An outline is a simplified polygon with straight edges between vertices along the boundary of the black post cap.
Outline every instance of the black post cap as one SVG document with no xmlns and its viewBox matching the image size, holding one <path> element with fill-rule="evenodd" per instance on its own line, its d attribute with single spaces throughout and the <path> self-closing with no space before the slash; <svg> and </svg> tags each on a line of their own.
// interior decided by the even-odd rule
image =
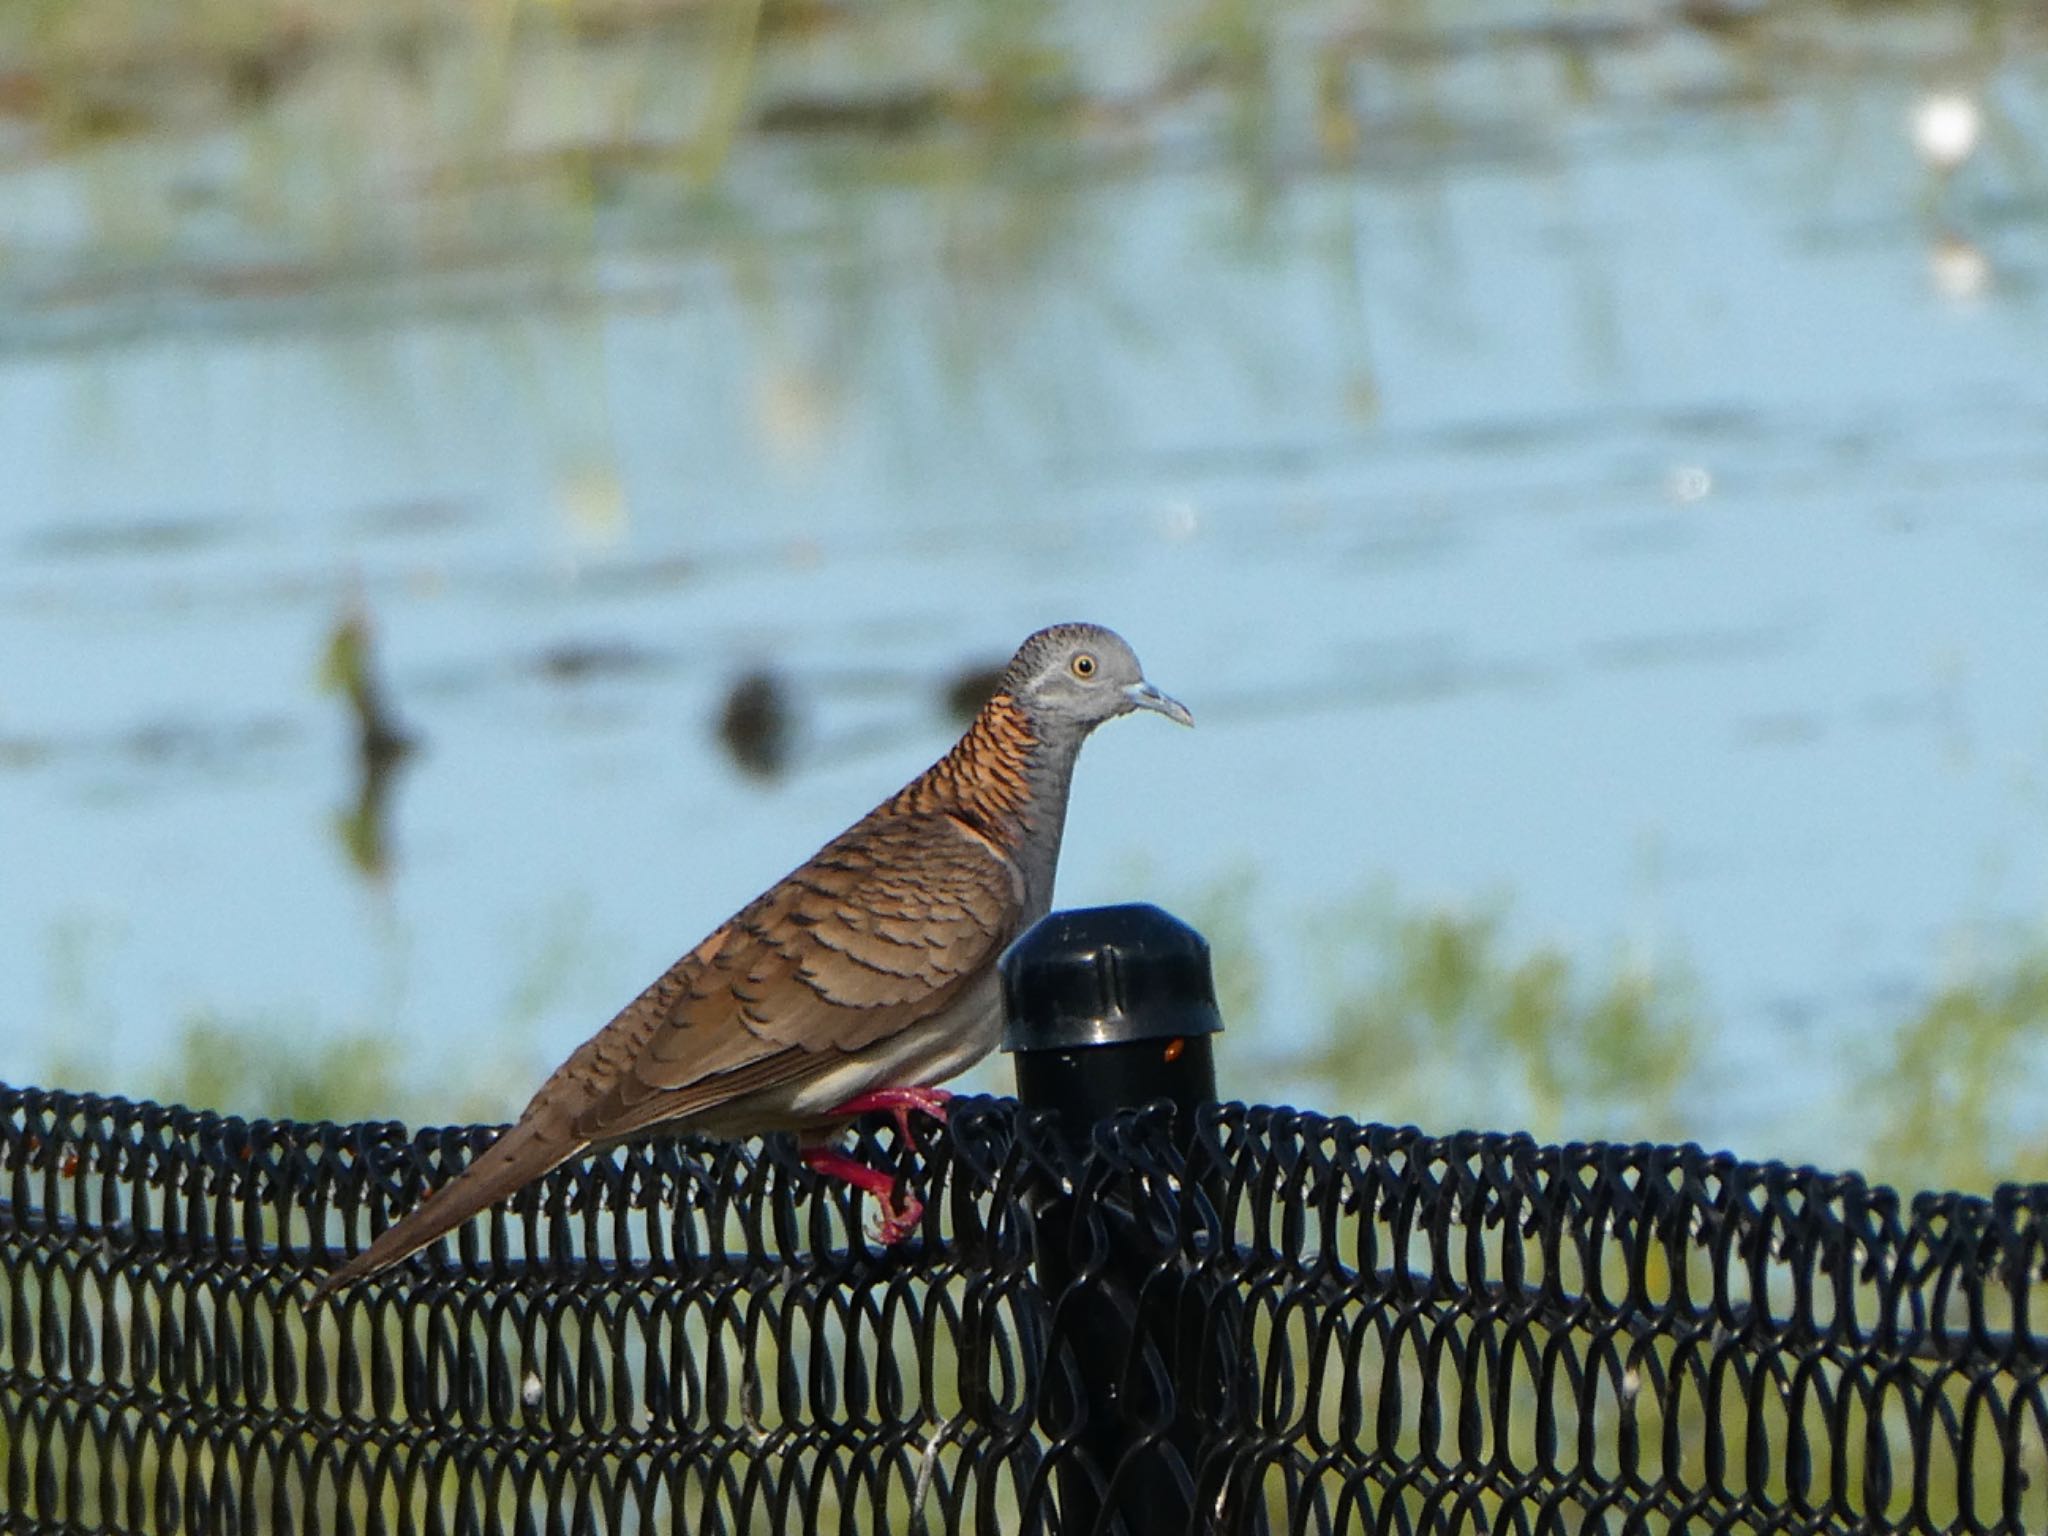
<svg viewBox="0 0 2048 1536">
<path fill-rule="evenodd" d="M 1223 1026 L 1215 997 L 1208 944 L 1196 930 L 1151 903 L 1130 904 L 1055 912 L 1035 923 L 1000 959 L 1006 1015 L 1004 1052 L 1047 1051 L 1221 1032 Z"/>
</svg>

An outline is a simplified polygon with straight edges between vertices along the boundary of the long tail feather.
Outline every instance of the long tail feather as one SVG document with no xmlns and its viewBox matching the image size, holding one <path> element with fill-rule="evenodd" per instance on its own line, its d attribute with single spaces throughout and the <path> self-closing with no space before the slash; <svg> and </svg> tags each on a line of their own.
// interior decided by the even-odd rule
<svg viewBox="0 0 2048 1536">
<path fill-rule="evenodd" d="M 342 1286 L 380 1272 L 396 1264 L 492 1204 L 538 1178 L 588 1146 L 558 1125 L 538 1125 L 530 1121 L 514 1125 L 453 1180 L 427 1197 L 417 1208 L 378 1236 L 370 1246 L 321 1279 L 312 1293 L 315 1304 Z"/>
</svg>

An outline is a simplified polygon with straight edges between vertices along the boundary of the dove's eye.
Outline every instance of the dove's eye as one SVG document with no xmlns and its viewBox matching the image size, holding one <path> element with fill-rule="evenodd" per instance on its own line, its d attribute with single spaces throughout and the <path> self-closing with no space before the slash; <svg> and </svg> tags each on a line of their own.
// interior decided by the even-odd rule
<svg viewBox="0 0 2048 1536">
<path fill-rule="evenodd" d="M 1078 678 L 1085 681 L 1093 677 L 1097 669 L 1097 661 L 1091 654 L 1083 652 L 1075 656 L 1071 663 L 1071 671 Z"/>
</svg>

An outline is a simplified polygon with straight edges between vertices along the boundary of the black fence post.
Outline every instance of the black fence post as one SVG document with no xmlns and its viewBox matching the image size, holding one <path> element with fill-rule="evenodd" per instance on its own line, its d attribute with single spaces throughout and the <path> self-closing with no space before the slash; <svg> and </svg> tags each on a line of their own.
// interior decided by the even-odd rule
<svg viewBox="0 0 2048 1536">
<path fill-rule="evenodd" d="M 1068 1187 L 1038 1208 L 1036 1265 L 1040 1285 L 1054 1308 L 1054 1338 L 1067 1348 L 1049 1370 L 1041 1423 L 1062 1456 L 1057 1486 L 1060 1536 L 1183 1536 L 1196 1531 L 1255 1529 L 1221 1509 L 1229 1477 L 1227 1452 L 1219 1463 L 1219 1431 L 1249 1397 L 1249 1366 L 1235 1291 L 1193 1266 L 1179 1241 L 1196 1193 L 1182 1188 L 1178 1216 L 1163 1231 L 1156 1217 L 1107 1181 L 1080 1188 L 1095 1127 L 1109 1114 L 1166 1100 L 1174 1107 L 1174 1137 L 1185 1159 L 1194 1145 L 1199 1111 L 1217 1100 L 1211 1036 L 1221 1030 L 1206 943 L 1196 931 L 1153 905 L 1135 904 L 1052 913 L 1020 938 L 1001 961 L 1006 1017 L 1004 1049 L 1013 1054 L 1019 1097 L 1027 1110 L 1056 1110 Z"/>
</svg>

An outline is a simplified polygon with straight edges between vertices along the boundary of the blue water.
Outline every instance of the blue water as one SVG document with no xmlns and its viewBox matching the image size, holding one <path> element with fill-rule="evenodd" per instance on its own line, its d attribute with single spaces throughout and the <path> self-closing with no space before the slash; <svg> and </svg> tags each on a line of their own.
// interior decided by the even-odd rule
<svg viewBox="0 0 2048 1536">
<path fill-rule="evenodd" d="M 1983 91 L 1998 132 L 1947 181 L 1913 153 L 1911 72 L 1756 103 L 1622 94 L 1500 116 L 1440 142 L 1392 117 L 1358 168 L 1289 163 L 1257 188 L 1200 155 L 1067 170 L 1056 187 L 809 181 L 802 148 L 746 145 L 727 178 L 809 238 L 595 236 L 594 255 L 242 292 L 152 274 L 71 295 L 45 237 L 0 308 L 0 1080 L 42 1080 L 61 1060 L 107 1091 L 146 1092 L 188 1018 L 265 1021 L 285 1044 L 376 1029 L 422 1085 L 475 1086 L 509 1112 L 544 1069 L 721 918 L 946 746 L 945 681 L 1055 618 L 1111 622 L 1200 720 L 1191 736 L 1144 718 L 1103 731 L 1083 759 L 1060 882 L 1063 904 L 1141 897 L 1184 906 L 1241 886 L 1268 985 L 1252 1032 L 1278 1052 L 1324 1028 L 1312 919 L 1384 883 L 1411 900 L 1512 901 L 1511 931 L 1604 964 L 1643 956 L 1689 969 L 1714 1023 L 1668 1133 L 1826 1161 L 1873 1044 L 1977 936 L 2048 912 L 2048 203 L 2027 139 L 2048 123 L 2024 60 Z M 329 629 L 353 599 L 374 615 L 385 683 L 423 749 L 394 787 L 389 869 L 366 879 L 333 825 L 354 794 L 346 718 L 313 684 Z M 787 679 L 798 726 L 790 771 L 766 782 L 736 768 L 712 729 L 727 687 L 758 665 Z M 49 195 L 86 170 L 60 162 L 0 174 Z M 1460 1117 L 1488 1124 L 1503 1100 L 1476 1082 Z M 23 201 L 0 228 L 28 250 Z"/>
</svg>

